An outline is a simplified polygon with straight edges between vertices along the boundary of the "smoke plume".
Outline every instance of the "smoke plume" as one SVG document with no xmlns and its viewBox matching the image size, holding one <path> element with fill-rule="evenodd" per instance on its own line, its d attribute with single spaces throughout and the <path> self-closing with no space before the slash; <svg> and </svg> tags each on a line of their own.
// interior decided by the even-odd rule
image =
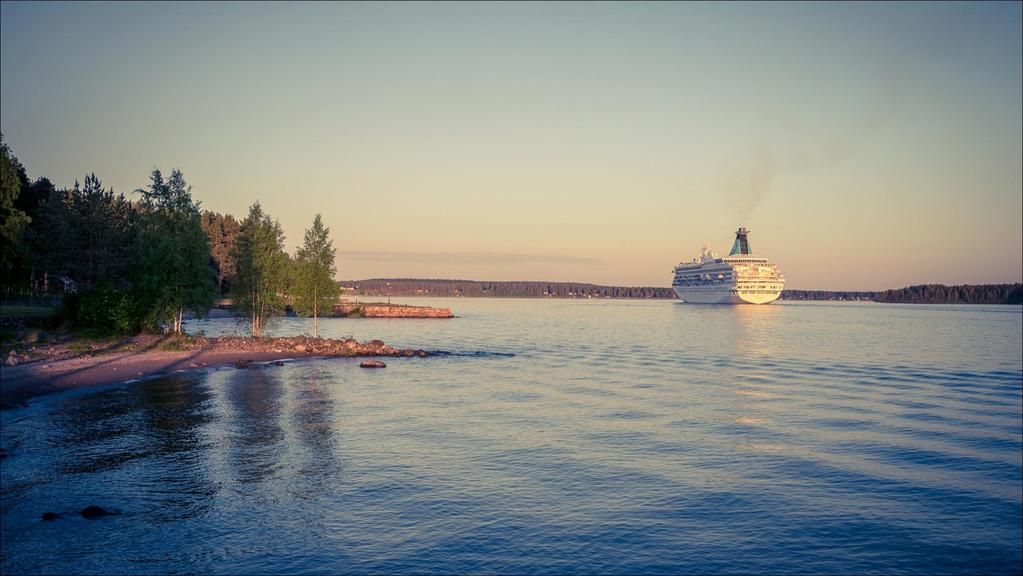
<svg viewBox="0 0 1023 576">
<path fill-rule="evenodd" d="M 748 224 L 751 217 L 757 207 L 770 192 L 777 169 L 777 163 L 774 155 L 765 150 L 761 150 L 742 160 L 726 175 L 726 179 L 723 183 L 723 193 L 725 198 L 735 211 L 739 223 L 743 225 Z"/>
</svg>

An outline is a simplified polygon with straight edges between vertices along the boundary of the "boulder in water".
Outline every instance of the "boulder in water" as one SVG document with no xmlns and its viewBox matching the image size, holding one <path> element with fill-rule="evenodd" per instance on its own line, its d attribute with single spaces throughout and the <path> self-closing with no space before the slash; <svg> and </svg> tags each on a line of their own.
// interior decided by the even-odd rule
<svg viewBox="0 0 1023 576">
<path fill-rule="evenodd" d="M 95 519 L 106 516 L 119 514 L 120 513 L 106 510 L 101 507 L 94 505 L 90 505 L 82 510 L 79 515 L 87 519 Z"/>
<path fill-rule="evenodd" d="M 239 369 L 243 369 L 248 368 L 250 363 L 248 360 L 240 359 L 235 363 L 235 367 Z"/>
<path fill-rule="evenodd" d="M 42 520 L 47 522 L 56 520 L 62 517 L 60 513 L 50 512 L 49 511 L 42 514 Z"/>
<path fill-rule="evenodd" d="M 370 359 L 371 360 L 366 360 L 360 363 L 360 367 L 365 368 L 385 368 L 386 364 L 380 360 Z"/>
</svg>

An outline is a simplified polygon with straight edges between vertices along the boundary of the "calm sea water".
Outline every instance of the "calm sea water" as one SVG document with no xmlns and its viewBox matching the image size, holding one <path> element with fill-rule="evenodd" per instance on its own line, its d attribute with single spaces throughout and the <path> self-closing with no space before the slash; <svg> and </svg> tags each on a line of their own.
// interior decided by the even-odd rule
<svg viewBox="0 0 1023 576">
<path fill-rule="evenodd" d="M 0 443 L 11 455 L 1 461 L 2 573 L 246 573 L 287 572 L 415 573 L 1019 573 L 1021 569 L 1021 386 L 1021 307 L 779 303 L 760 307 L 693 306 L 671 302 L 491 300 L 422 300 L 452 307 L 460 317 L 452 320 L 325 320 L 322 333 L 453 352 L 447 357 L 388 360 L 389 368 L 369 372 L 348 359 L 313 360 L 242 370 L 210 370 L 43 398 L 24 409 L 2 412 Z M 187 328 L 215 334 L 239 330 L 230 320 L 192 322 Z M 91 503 L 123 514 L 90 522 L 74 514 Z M 290 318 L 276 328 L 279 335 L 308 332 L 311 323 Z M 70 515 L 55 522 L 40 521 L 44 510 Z"/>
</svg>

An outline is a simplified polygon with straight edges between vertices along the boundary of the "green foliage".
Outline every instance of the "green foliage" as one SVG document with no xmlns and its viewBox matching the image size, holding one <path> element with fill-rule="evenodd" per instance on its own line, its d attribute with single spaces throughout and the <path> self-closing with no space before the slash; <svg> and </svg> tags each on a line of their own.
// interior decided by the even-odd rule
<svg viewBox="0 0 1023 576">
<path fill-rule="evenodd" d="M 24 167 L 11 151 L 0 134 L 0 270 L 3 276 L 5 286 L 10 284 L 15 263 L 24 249 L 22 242 L 23 231 L 30 221 L 27 214 L 15 206 L 26 178 Z"/>
<path fill-rule="evenodd" d="M 52 192 L 39 202 L 37 218 L 29 234 L 34 263 L 42 273 L 51 276 L 63 275 L 75 280 L 79 287 L 86 290 L 101 284 L 111 284 L 126 288 L 136 259 L 137 217 L 136 207 L 122 195 L 103 188 L 102 183 L 93 173 L 84 178 L 84 186 L 76 182 L 72 189 Z"/>
<path fill-rule="evenodd" d="M 205 210 L 202 214 L 202 227 L 209 241 L 211 250 L 211 260 L 217 276 L 218 288 L 218 294 L 223 295 L 232 289 L 237 268 L 233 253 L 241 230 L 240 225 L 231 214 L 223 215 Z"/>
<path fill-rule="evenodd" d="M 285 308 L 284 293 L 288 277 L 287 271 L 288 259 L 283 247 L 284 236 L 279 224 L 264 213 L 258 202 L 251 206 L 248 216 L 241 224 L 241 230 L 233 254 L 237 269 L 234 293 L 235 310 L 238 314 L 248 317 L 251 324 L 251 335 L 261 336 L 266 323 L 269 319 L 282 314 Z"/>
<path fill-rule="evenodd" d="M 208 240 L 202 228 L 198 205 L 191 200 L 191 188 L 186 184 L 180 171 L 174 170 L 170 179 L 164 180 L 159 170 L 153 170 L 150 187 L 137 191 L 143 195 L 139 255 L 135 276 L 135 292 L 143 309 L 145 324 L 153 327 L 171 323 L 171 333 L 180 334 L 184 311 L 191 311 L 200 316 L 206 314 L 213 305 L 218 291 L 210 263 L 210 250 Z"/>
<path fill-rule="evenodd" d="M 293 308 L 298 315 L 314 317 L 314 337 L 318 336 L 317 319 L 324 310 L 330 312 L 340 293 L 340 288 L 334 277 L 336 272 L 335 259 L 335 250 L 329 237 L 329 228 L 323 226 L 321 215 L 316 213 L 312 227 L 305 232 L 304 243 L 297 253 L 295 260 L 293 285 L 291 291 Z"/>
<path fill-rule="evenodd" d="M 76 331 L 97 335 L 128 334 L 138 333 L 142 325 L 143 313 L 130 292 L 113 286 L 106 284 L 80 294 L 70 295 L 65 299 L 61 313 L 65 318 L 70 320 Z"/>
</svg>

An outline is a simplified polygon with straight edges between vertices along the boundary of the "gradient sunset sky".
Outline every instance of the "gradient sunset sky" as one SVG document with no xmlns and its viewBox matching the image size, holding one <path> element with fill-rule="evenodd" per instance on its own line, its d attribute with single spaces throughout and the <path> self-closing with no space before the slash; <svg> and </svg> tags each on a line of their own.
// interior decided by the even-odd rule
<svg viewBox="0 0 1023 576">
<path fill-rule="evenodd" d="M 780 264 L 790 289 L 879 289 L 914 284 L 1019 282 L 1023 276 L 1023 136 L 1020 3 L 798 4 L 584 3 L 548 4 L 59 4 L 2 2 L 0 129 L 31 177 L 45 176 L 64 187 L 92 171 L 116 191 L 126 193 L 146 184 L 150 170 L 180 168 L 204 208 L 242 216 L 256 199 L 282 224 L 292 250 L 317 211 L 332 230 L 342 278 L 409 277 L 578 281 L 622 285 L 670 285 L 672 265 L 697 254 L 702 243 L 726 253 L 738 225 L 749 226 L 752 249 Z"/>
</svg>

